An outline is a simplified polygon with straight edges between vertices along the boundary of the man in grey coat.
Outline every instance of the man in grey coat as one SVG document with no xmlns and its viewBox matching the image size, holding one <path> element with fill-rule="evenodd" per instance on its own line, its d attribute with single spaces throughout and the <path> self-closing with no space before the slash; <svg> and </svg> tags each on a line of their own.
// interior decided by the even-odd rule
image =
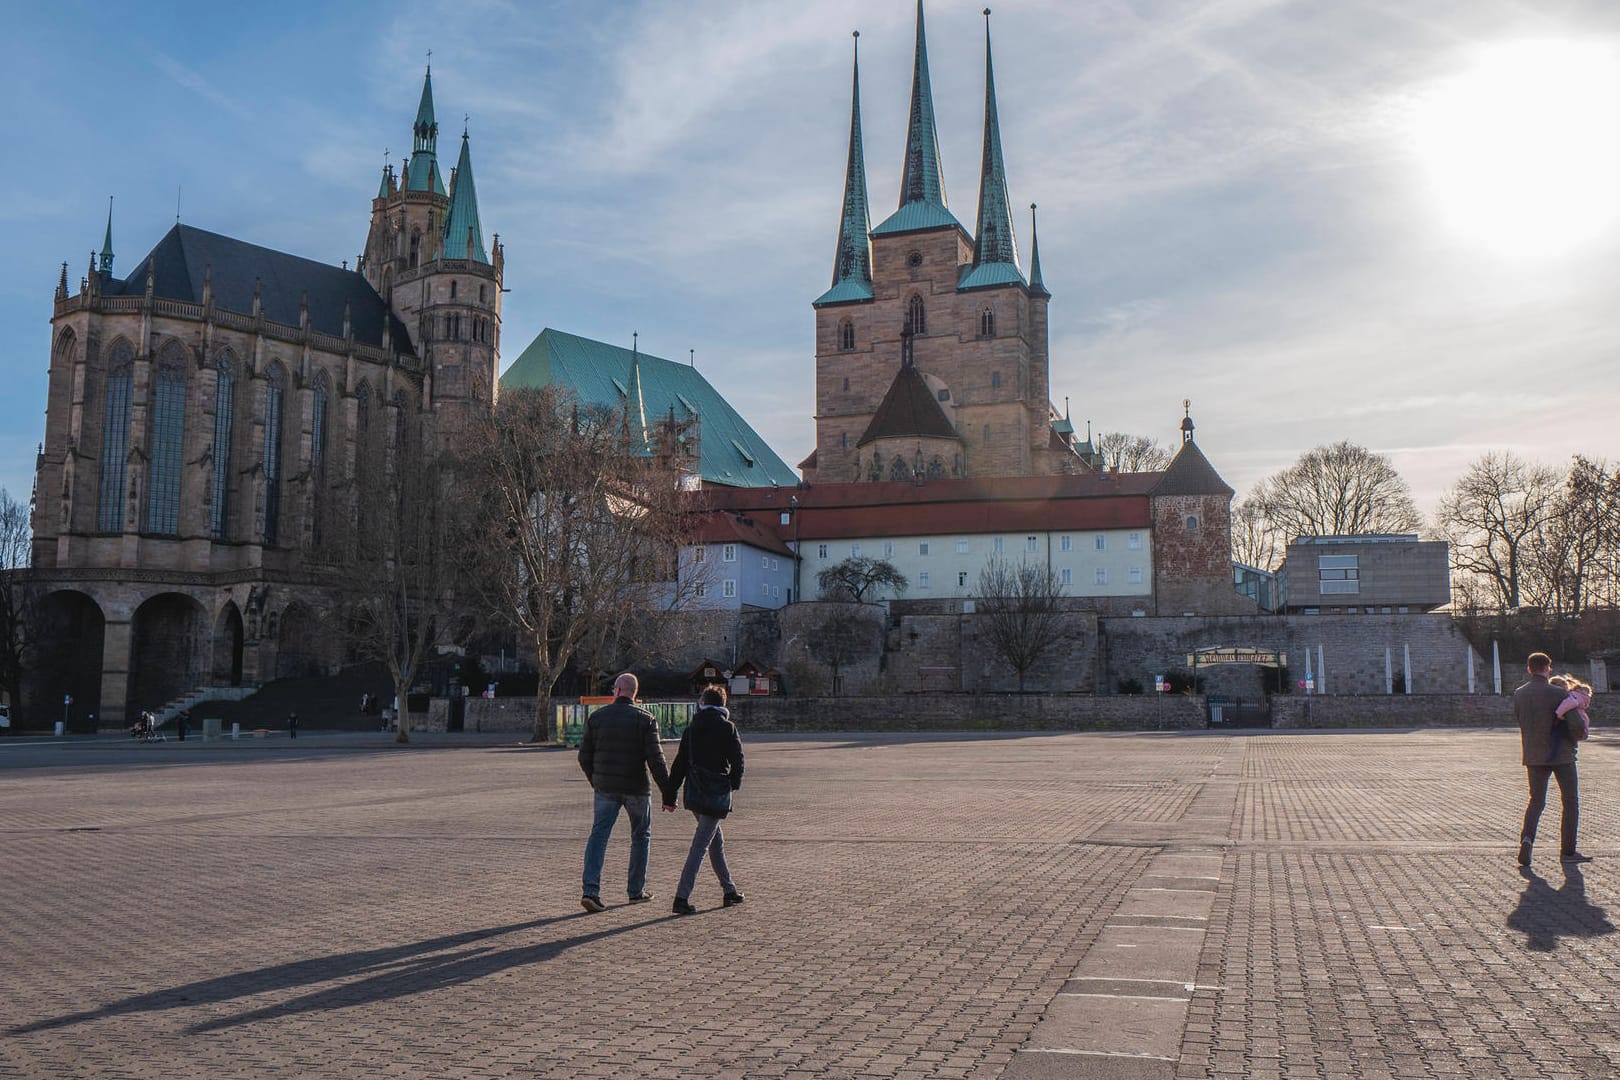
<svg viewBox="0 0 1620 1080">
<path fill-rule="evenodd" d="M 1576 763 L 1576 744 L 1563 729 L 1564 723 L 1556 711 L 1567 692 L 1550 684 L 1551 658 L 1538 651 L 1527 659 L 1528 680 L 1513 693 L 1514 717 L 1521 731 L 1522 761 L 1528 775 L 1529 795 L 1518 852 L 1518 865 L 1529 866 L 1538 824 L 1545 805 L 1549 779 L 1556 778 L 1561 799 L 1561 858 L 1564 863 L 1584 863 L 1592 860 L 1576 850 L 1576 841 L 1579 813 L 1578 777 Z"/>
<path fill-rule="evenodd" d="M 585 852 L 582 905 L 588 912 L 599 912 L 605 907 L 600 897 L 600 880 L 610 835 L 622 808 L 629 815 L 632 831 L 628 878 L 629 902 L 642 903 L 655 898 L 645 887 L 651 835 L 651 803 L 648 770 L 661 793 L 668 783 L 668 769 L 659 741 L 656 718 L 634 704 L 640 683 L 633 673 L 620 674 L 614 682 L 615 702 L 597 710 L 587 718 L 578 754 L 579 763 L 594 789 L 594 821 Z"/>
</svg>

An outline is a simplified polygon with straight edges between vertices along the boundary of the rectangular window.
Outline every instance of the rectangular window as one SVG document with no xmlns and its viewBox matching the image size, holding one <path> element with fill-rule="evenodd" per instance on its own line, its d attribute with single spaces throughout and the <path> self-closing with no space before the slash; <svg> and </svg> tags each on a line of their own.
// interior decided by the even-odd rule
<svg viewBox="0 0 1620 1080">
<path fill-rule="evenodd" d="M 696 545 L 693 550 L 693 561 L 700 563 L 706 561 L 706 546 L 702 545 Z"/>
<path fill-rule="evenodd" d="M 925 589 L 930 587 L 930 573 L 927 571 L 921 571 L 918 575 L 918 583 L 919 587 Z"/>
<path fill-rule="evenodd" d="M 851 544 L 850 553 L 851 551 L 851 557 L 860 557 L 862 552 L 861 544 L 857 542 Z"/>
<path fill-rule="evenodd" d="M 726 562 L 732 562 L 736 561 L 736 545 L 732 544 L 726 544 L 722 546 L 722 560 Z"/>
<path fill-rule="evenodd" d="M 828 558 L 828 545 L 824 543 L 818 545 L 818 558 L 824 560 Z"/>
<path fill-rule="evenodd" d="M 707 583 L 703 582 L 700 582 L 695 584 L 695 596 L 699 598 L 703 598 L 707 596 Z"/>
<path fill-rule="evenodd" d="M 771 561 L 769 556 L 762 555 L 761 557 L 762 569 L 769 570 Z"/>
<path fill-rule="evenodd" d="M 964 571 L 958 571 L 958 587 L 966 587 L 967 583 L 967 573 Z"/>
<path fill-rule="evenodd" d="M 1142 584 L 1143 572 L 1141 567 L 1130 567 L 1128 570 L 1128 583 L 1133 584 Z"/>
<path fill-rule="evenodd" d="M 1005 545 L 1005 537 L 998 536 L 993 539 L 993 550 L 994 554 L 1000 555 L 1004 553 Z"/>
<path fill-rule="evenodd" d="M 1060 584 L 1067 586 L 1072 584 L 1072 569 L 1068 567 L 1063 567 L 1060 571 Z"/>
<path fill-rule="evenodd" d="M 884 541 L 883 548 L 883 553 L 886 558 L 894 556 L 894 541 Z"/>
<path fill-rule="evenodd" d="M 1095 571 L 1095 583 L 1099 585 L 1106 585 L 1108 582 L 1108 572 L 1106 567 L 1098 567 Z"/>
<path fill-rule="evenodd" d="M 1034 553 L 1038 551 L 1038 536 L 1027 536 L 1026 539 L 1025 551 L 1029 553 Z"/>
<path fill-rule="evenodd" d="M 957 554 L 967 554 L 969 551 L 969 541 L 966 539 L 958 539 L 955 546 Z"/>
<path fill-rule="evenodd" d="M 1106 541 L 1107 539 L 1105 534 L 1098 534 L 1095 538 L 1095 549 L 1099 551 L 1106 551 Z"/>
<path fill-rule="evenodd" d="M 1060 542 L 1059 547 L 1062 552 L 1067 552 L 1072 550 L 1072 536 L 1065 534 L 1060 537 Z"/>
<path fill-rule="evenodd" d="M 1335 594 L 1359 594 L 1359 557 L 1355 555 L 1339 555 L 1337 556 L 1319 556 L 1319 592 L 1324 595 Z"/>
<path fill-rule="evenodd" d="M 780 586 L 772 586 L 771 590 L 773 599 L 780 598 Z"/>
<path fill-rule="evenodd" d="M 1142 548 L 1142 534 L 1139 532 L 1131 532 L 1128 537 L 1128 547 L 1133 550 L 1138 550 Z"/>
<path fill-rule="evenodd" d="M 722 593 L 724 597 L 730 598 L 737 596 L 737 583 L 735 579 L 727 579 L 723 581 L 723 588 Z"/>
<path fill-rule="evenodd" d="M 919 556 L 928 556 L 930 553 L 930 543 L 926 541 L 919 542 Z"/>
<path fill-rule="evenodd" d="M 761 588 L 762 595 L 767 598 L 769 598 L 770 592 L 770 587 L 768 583 L 762 583 Z"/>
<path fill-rule="evenodd" d="M 779 566 L 778 559 L 773 557 L 770 561 L 769 569 L 773 571 L 777 570 Z"/>
</svg>

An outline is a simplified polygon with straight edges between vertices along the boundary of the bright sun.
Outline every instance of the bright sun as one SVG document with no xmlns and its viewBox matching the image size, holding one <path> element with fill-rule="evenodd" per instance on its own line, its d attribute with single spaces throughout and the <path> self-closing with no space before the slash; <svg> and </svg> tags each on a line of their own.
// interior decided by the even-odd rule
<svg viewBox="0 0 1620 1080">
<path fill-rule="evenodd" d="M 1620 223 L 1620 62 L 1609 48 L 1568 40 L 1542 40 L 1499 45 L 1483 51 L 1467 70 L 1434 86 L 1418 106 L 1414 131 L 1418 150 L 1446 218 L 1468 241 L 1506 255 L 1544 257 L 1572 251 Z"/>
</svg>

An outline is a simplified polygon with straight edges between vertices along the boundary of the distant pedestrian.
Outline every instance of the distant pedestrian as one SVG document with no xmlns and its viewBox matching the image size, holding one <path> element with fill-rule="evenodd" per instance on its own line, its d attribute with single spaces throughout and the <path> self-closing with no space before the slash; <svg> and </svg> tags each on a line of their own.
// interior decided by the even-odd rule
<svg viewBox="0 0 1620 1080">
<path fill-rule="evenodd" d="M 295 712 L 291 712 L 288 717 L 288 729 L 290 738 L 296 739 L 297 735 L 298 721 L 298 714 Z"/>
<path fill-rule="evenodd" d="M 1563 735 L 1564 721 L 1557 712 L 1568 692 L 1550 684 L 1551 660 L 1545 653 L 1535 652 L 1527 660 L 1528 681 L 1515 690 L 1513 697 L 1514 716 L 1521 730 L 1522 761 L 1528 776 L 1529 800 L 1524 817 L 1518 854 L 1519 866 L 1529 866 L 1539 821 L 1544 809 L 1549 780 L 1556 779 L 1561 799 L 1560 842 L 1563 863 L 1584 863 L 1592 860 L 1578 852 L 1576 844 L 1579 815 L 1579 799 L 1575 741 Z"/>
<path fill-rule="evenodd" d="M 725 908 L 744 902 L 745 897 L 732 880 L 725 855 L 721 822 L 731 811 L 732 793 L 741 788 L 745 758 L 738 733 L 726 707 L 726 691 L 715 685 L 701 691 L 698 710 L 682 737 L 664 794 L 665 810 L 673 810 L 677 791 L 685 787 L 681 797 L 696 819 L 696 829 L 677 887 L 672 909 L 675 914 L 691 914 L 696 911 L 689 899 L 706 853 L 721 886 Z"/>
<path fill-rule="evenodd" d="M 629 816 L 632 832 L 627 884 L 629 903 L 645 903 L 655 896 L 645 888 L 651 836 L 651 804 L 648 771 L 661 791 L 668 787 L 669 777 L 654 716 L 634 704 L 639 685 L 636 675 L 623 672 L 614 682 L 615 701 L 587 717 L 577 759 L 594 790 L 594 818 L 585 853 L 581 905 L 589 912 L 601 911 L 600 881 L 609 838 L 622 808 Z"/>
<path fill-rule="evenodd" d="M 187 738 L 190 717 L 189 712 L 185 710 L 178 711 L 176 719 L 177 725 L 177 737 L 178 741 L 183 741 Z"/>
</svg>

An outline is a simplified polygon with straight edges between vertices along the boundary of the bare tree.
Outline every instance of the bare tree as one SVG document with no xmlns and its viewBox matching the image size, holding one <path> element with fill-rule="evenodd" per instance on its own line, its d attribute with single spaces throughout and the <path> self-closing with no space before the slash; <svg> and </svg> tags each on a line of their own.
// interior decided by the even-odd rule
<svg viewBox="0 0 1620 1080">
<path fill-rule="evenodd" d="M 1525 461 L 1510 452 L 1485 454 L 1470 465 L 1454 486 L 1441 498 L 1436 511 L 1437 526 L 1449 543 L 1453 573 L 1479 576 L 1488 585 L 1498 608 L 1513 609 L 1520 607 L 1528 582 L 1535 544 L 1557 502 L 1561 477 L 1554 468 Z"/>
<path fill-rule="evenodd" d="M 14 706 L 18 701 L 22 676 L 36 650 L 41 629 L 39 591 L 32 579 L 31 564 L 31 533 L 28 507 L 10 496 L 4 488 L 0 488 L 0 688 Z"/>
<path fill-rule="evenodd" d="M 1159 471 L 1167 467 L 1174 456 L 1170 450 L 1159 445 L 1155 438 L 1118 432 L 1106 432 L 1097 436 L 1093 442 L 1094 448 L 1108 468 L 1116 472 L 1136 472 Z"/>
<path fill-rule="evenodd" d="M 1233 559 L 1238 563 L 1269 571 L 1275 571 L 1286 555 L 1286 543 L 1266 516 L 1263 507 L 1251 496 L 1235 506 L 1232 515 L 1232 537 Z"/>
<path fill-rule="evenodd" d="M 559 678 L 577 659 L 608 655 L 615 629 L 650 612 L 678 610 L 696 591 L 694 580 L 679 572 L 679 552 L 696 538 L 700 505 L 682 486 L 686 458 L 684 425 L 663 425 L 653 438 L 631 428 L 623 414 L 579 405 L 565 391 L 550 387 L 503 392 L 496 409 L 467 433 L 461 473 L 477 505 L 481 536 L 468 549 L 480 593 L 487 605 L 527 637 L 535 649 L 539 689 L 532 739 L 550 739 L 551 698 Z"/>
<path fill-rule="evenodd" d="M 463 532 L 470 522 L 446 464 L 435 457 L 402 456 L 357 494 L 358 522 L 353 538 L 334 563 L 336 586 L 345 601 L 350 648 L 357 659 L 383 662 L 390 674 L 397 703 L 397 742 L 409 742 L 408 692 L 419 676 L 430 646 L 450 642 L 461 635 L 457 581 Z"/>
<path fill-rule="evenodd" d="M 1614 499 L 1620 494 L 1620 485 L 1609 475 L 1604 464 L 1576 455 L 1542 527 L 1531 540 L 1527 595 L 1530 602 L 1554 618 L 1579 615 L 1590 603 L 1590 595 L 1611 563 L 1613 524 L 1617 510 Z"/>
<path fill-rule="evenodd" d="M 1063 637 L 1063 613 L 1058 605 L 1064 589 L 1052 568 L 1043 563 L 1027 562 L 1011 563 L 994 555 L 979 572 L 975 608 L 978 620 L 993 651 L 1016 672 L 1019 692 L 1024 690 L 1026 673 Z"/>
<path fill-rule="evenodd" d="M 868 594 L 878 589 L 889 588 L 896 594 L 904 593 L 909 585 L 908 578 L 889 561 L 862 556 L 853 556 L 818 572 L 817 581 L 824 599 L 863 602 Z"/>
<path fill-rule="evenodd" d="M 841 691 L 842 669 L 855 661 L 882 652 L 882 635 L 881 608 L 875 609 L 871 606 L 851 610 L 845 603 L 830 606 L 810 623 L 805 648 L 814 658 L 829 669 L 831 676 L 831 691 L 836 697 Z"/>
<path fill-rule="evenodd" d="M 1252 502 L 1284 544 L 1299 536 L 1330 536 L 1417 532 L 1423 523 L 1406 482 L 1387 457 L 1346 441 L 1305 451 L 1295 464 L 1259 482 L 1245 501 Z"/>
</svg>

